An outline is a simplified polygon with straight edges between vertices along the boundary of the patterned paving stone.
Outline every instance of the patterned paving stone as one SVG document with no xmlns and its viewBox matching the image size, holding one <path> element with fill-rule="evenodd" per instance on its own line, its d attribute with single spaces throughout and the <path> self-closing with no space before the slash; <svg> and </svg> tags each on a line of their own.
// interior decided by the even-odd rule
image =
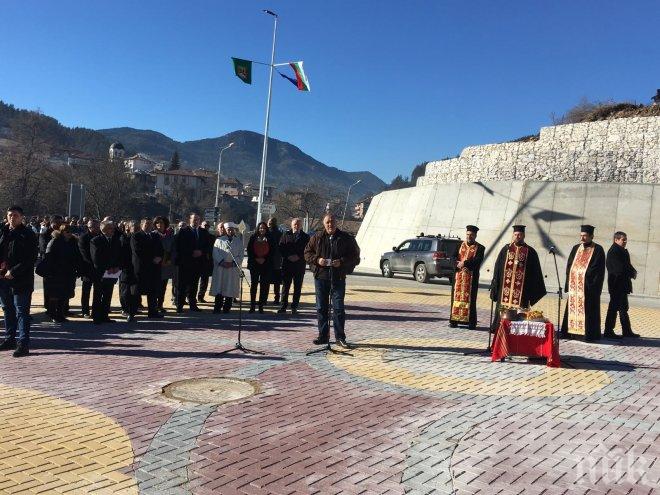
<svg viewBox="0 0 660 495">
<path fill-rule="evenodd" d="M 447 328 L 448 287 L 416 284 L 389 286 L 366 277 L 351 277 L 347 294 L 349 339 L 359 345 L 348 354 L 306 356 L 316 331 L 311 286 L 305 285 L 301 315 L 244 315 L 243 343 L 266 355 L 219 354 L 236 343 L 237 315 L 216 317 L 209 312 L 169 316 L 165 321 L 95 327 L 80 319 L 62 328 L 35 318 L 33 356 L 21 361 L 0 353 L 0 493 L 143 493 L 166 494 L 415 493 L 545 493 L 651 493 L 657 488 L 660 451 L 660 356 L 654 336 L 660 336 L 660 310 L 633 307 L 632 320 L 647 338 L 631 342 L 590 345 L 575 341 L 561 342 L 564 368 L 555 370 L 517 358 L 507 363 L 491 363 L 486 356 L 462 354 L 486 347 L 487 332 Z M 185 405 L 163 398 L 161 387 L 178 379 L 225 376 L 257 380 L 261 393 L 240 402 L 218 406 Z M 487 321 L 489 307 L 482 293 L 480 321 Z M 552 302 L 548 298 L 546 314 L 552 315 Z"/>
</svg>

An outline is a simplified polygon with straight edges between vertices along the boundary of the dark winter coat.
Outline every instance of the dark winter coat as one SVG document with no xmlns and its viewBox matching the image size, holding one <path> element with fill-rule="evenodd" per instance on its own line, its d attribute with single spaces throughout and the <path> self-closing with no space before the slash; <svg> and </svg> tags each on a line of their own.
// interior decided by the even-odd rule
<svg viewBox="0 0 660 495">
<path fill-rule="evenodd" d="M 330 268 L 318 266 L 318 258 L 340 260 L 340 267 L 332 269 L 333 279 L 343 280 L 348 273 L 352 273 L 353 269 L 360 263 L 360 251 L 356 241 L 353 236 L 337 228 L 331 239 L 329 234 L 324 230 L 313 235 L 306 246 L 304 254 L 305 260 L 311 267 L 315 278 L 320 279 L 329 279 Z"/>
<path fill-rule="evenodd" d="M 4 225 L 0 230 L 0 263 L 5 271 L 9 270 L 14 278 L 7 281 L 14 293 L 21 293 L 27 291 L 33 291 L 34 285 L 34 267 L 37 257 L 38 243 L 36 235 L 31 229 L 23 225 L 21 225 L 15 229 L 10 229 L 8 225 Z"/>
<path fill-rule="evenodd" d="M 184 226 L 175 236 L 175 264 L 180 267 L 184 267 L 195 266 L 200 272 L 204 270 L 211 258 L 212 247 L 211 236 L 208 231 L 200 227 L 197 230 L 197 236 L 195 230 L 189 226 Z M 203 255 L 199 258 L 193 258 L 193 251 L 201 250 Z"/>
<path fill-rule="evenodd" d="M 248 241 L 247 250 L 248 261 L 247 266 L 250 271 L 259 271 L 260 273 L 269 274 L 272 270 L 272 258 L 277 250 L 277 246 L 274 242 L 273 238 L 268 234 L 265 235 L 268 242 L 269 248 L 268 254 L 265 256 L 265 260 L 263 264 L 257 263 L 254 248 L 255 242 L 259 236 L 256 232 L 251 235 Z"/>
<path fill-rule="evenodd" d="M 48 267 L 48 274 L 44 279 L 44 287 L 51 297 L 61 299 L 69 299 L 74 297 L 76 280 L 81 266 L 81 258 L 78 246 L 78 239 L 74 236 L 67 240 L 65 236 L 59 232 L 54 232 L 52 240 L 48 243 L 45 254 L 44 260 Z"/>
<path fill-rule="evenodd" d="M 624 248 L 614 242 L 608 251 L 606 259 L 606 264 L 608 275 L 608 290 L 610 294 L 615 295 L 632 293 L 632 279 L 636 279 L 637 271 L 631 264 L 629 252 Z"/>
<path fill-rule="evenodd" d="M 78 238 L 78 246 L 81 258 L 80 275 L 85 281 L 93 281 L 94 274 L 95 272 L 93 263 L 91 257 L 90 244 L 92 239 L 100 233 L 93 234 L 88 230 Z"/>
<path fill-rule="evenodd" d="M 141 231 L 131 235 L 130 244 L 133 271 L 139 294 L 147 294 L 155 291 L 160 286 L 161 276 L 161 265 L 163 254 L 163 247 L 160 239 L 160 235 L 156 232 L 148 233 Z M 154 258 L 161 258 L 161 262 L 154 264 Z"/>
<path fill-rule="evenodd" d="M 279 251 L 282 258 L 282 271 L 285 273 L 304 273 L 306 265 L 304 255 L 305 249 L 311 237 L 301 229 L 294 234 L 292 230 L 289 230 L 281 236 L 279 243 Z M 288 260 L 288 256 L 296 255 L 300 258 L 294 262 Z"/>
<path fill-rule="evenodd" d="M 122 264 L 121 255 L 122 254 L 120 237 L 114 236 L 108 240 L 105 235 L 101 234 L 90 241 L 90 252 L 95 271 L 95 275 L 99 280 L 103 275 L 109 268 L 121 268 Z"/>
</svg>

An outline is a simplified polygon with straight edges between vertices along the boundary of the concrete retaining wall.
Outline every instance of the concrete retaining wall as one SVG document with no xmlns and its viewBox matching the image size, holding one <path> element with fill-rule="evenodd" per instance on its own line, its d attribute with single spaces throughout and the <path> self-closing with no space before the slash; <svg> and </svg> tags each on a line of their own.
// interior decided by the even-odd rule
<svg viewBox="0 0 660 495">
<path fill-rule="evenodd" d="M 427 234 L 456 234 L 462 237 L 466 224 L 477 224 L 480 228 L 478 240 L 486 246 L 487 254 L 482 272 L 482 281 L 489 282 L 492 275 L 492 265 L 500 247 L 511 240 L 511 225 L 518 223 L 527 224 L 527 242 L 539 252 L 548 288 L 556 287 L 553 260 L 547 249 L 552 244 L 560 249 L 560 275 L 563 284 L 566 259 L 572 245 L 578 242 L 579 226 L 585 222 L 596 226 L 596 241 L 607 250 L 612 243 L 612 234 L 617 230 L 626 231 L 629 239 L 628 247 L 632 260 L 639 273 L 637 280 L 633 281 L 635 293 L 660 297 L 660 185 L 582 182 L 522 181 L 495 181 L 480 183 L 454 183 L 425 185 L 381 193 L 374 197 L 357 237 L 362 253 L 362 267 L 378 268 L 380 255 L 406 238 L 423 232 Z"/>
</svg>

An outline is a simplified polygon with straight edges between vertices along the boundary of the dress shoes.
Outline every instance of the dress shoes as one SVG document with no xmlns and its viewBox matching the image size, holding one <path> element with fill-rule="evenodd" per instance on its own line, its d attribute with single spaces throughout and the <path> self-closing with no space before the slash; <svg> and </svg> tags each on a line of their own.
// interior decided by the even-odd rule
<svg viewBox="0 0 660 495">
<path fill-rule="evenodd" d="M 623 336 L 615 334 L 613 331 L 605 331 L 603 334 L 604 339 L 620 340 L 624 337 Z"/>
<path fill-rule="evenodd" d="M 201 312 L 202 310 L 202 309 L 195 305 L 190 307 L 190 311 L 195 312 Z"/>
<path fill-rule="evenodd" d="M 329 340 L 327 339 L 323 339 L 319 337 L 313 340 L 313 344 L 318 345 L 324 345 L 328 344 Z"/>
<path fill-rule="evenodd" d="M 26 345 L 20 344 L 19 344 L 16 349 L 13 353 L 13 357 L 17 357 L 16 358 L 25 356 L 29 355 L 29 349 Z"/>
<path fill-rule="evenodd" d="M 11 350 L 12 350 L 16 349 L 17 343 L 15 339 L 9 338 L 5 338 L 0 344 L 0 351 Z"/>
<path fill-rule="evenodd" d="M 640 335 L 631 331 L 627 331 L 629 332 L 624 332 L 622 336 L 625 338 L 639 338 L 640 336 Z"/>
</svg>

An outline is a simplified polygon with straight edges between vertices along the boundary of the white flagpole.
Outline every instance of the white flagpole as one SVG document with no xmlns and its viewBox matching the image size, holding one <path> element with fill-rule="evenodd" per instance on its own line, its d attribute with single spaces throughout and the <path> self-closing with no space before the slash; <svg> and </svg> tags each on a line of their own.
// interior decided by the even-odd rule
<svg viewBox="0 0 660 495">
<path fill-rule="evenodd" d="M 262 160 L 259 191 L 257 212 L 256 217 L 257 226 L 262 219 L 262 212 L 264 197 L 266 174 L 267 152 L 271 96 L 274 64 L 276 36 L 278 16 L 274 12 L 267 10 L 262 11 L 274 17 L 274 23 L 272 47 L 268 92 L 264 138 L 262 156 Z"/>
</svg>

